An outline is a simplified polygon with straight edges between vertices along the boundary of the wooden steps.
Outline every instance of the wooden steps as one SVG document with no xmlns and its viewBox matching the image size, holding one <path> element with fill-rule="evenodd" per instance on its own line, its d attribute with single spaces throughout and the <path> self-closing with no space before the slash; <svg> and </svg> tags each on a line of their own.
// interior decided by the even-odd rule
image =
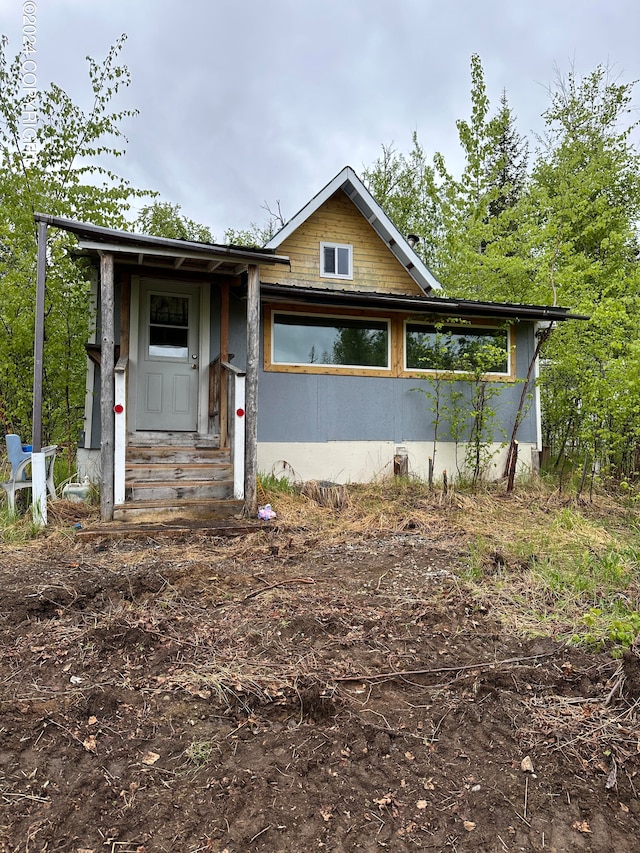
<svg viewBox="0 0 640 853">
<path fill-rule="evenodd" d="M 119 522 L 152 523 L 187 521 L 199 520 L 213 522 L 234 518 L 241 516 L 243 508 L 243 502 L 232 499 L 218 500 L 191 499 L 172 502 L 165 500 L 156 501 L 150 500 L 146 501 L 128 502 L 114 507 L 114 520 Z"/>
<path fill-rule="evenodd" d="M 230 517 L 242 510 L 242 502 L 233 500 L 233 470 L 229 449 L 219 449 L 216 436 L 201 436 L 188 433 L 137 433 L 129 438 L 125 467 L 125 503 L 114 507 L 114 521 L 174 519 L 205 519 L 217 517 Z"/>
</svg>

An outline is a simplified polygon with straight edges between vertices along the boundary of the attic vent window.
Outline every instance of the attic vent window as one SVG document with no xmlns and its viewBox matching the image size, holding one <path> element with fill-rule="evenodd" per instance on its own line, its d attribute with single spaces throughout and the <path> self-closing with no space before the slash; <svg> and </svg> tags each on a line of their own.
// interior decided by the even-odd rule
<svg viewBox="0 0 640 853">
<path fill-rule="evenodd" d="M 349 279 L 353 279 L 352 264 L 352 245 L 320 242 L 320 276 L 330 278 Z"/>
</svg>

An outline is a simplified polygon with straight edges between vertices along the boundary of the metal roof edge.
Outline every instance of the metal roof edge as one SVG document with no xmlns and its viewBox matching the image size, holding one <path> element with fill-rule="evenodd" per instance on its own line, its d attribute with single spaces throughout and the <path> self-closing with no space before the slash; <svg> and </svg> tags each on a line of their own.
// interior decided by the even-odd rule
<svg viewBox="0 0 640 853">
<path fill-rule="evenodd" d="M 120 230 L 36 212 L 33 220 L 67 231 L 87 240 L 109 240 L 112 247 L 119 243 L 131 250 L 135 247 L 140 247 L 144 251 L 145 247 L 164 250 L 169 254 L 191 254 L 200 257 L 223 256 L 234 260 L 264 264 L 290 264 L 289 258 L 275 254 L 273 250 L 264 248 L 258 249 L 250 247 L 237 247 L 231 244 L 213 244 L 169 238 L 158 237 Z"/>
<path fill-rule="evenodd" d="M 276 296 L 286 297 L 291 301 L 313 300 L 317 303 L 347 303 L 363 305 L 369 304 L 373 307 L 383 305 L 391 309 L 409 311 L 416 310 L 443 314 L 449 311 L 461 314 L 472 314 L 490 316 L 501 316 L 514 319 L 561 321 L 573 319 L 586 320 L 590 319 L 587 315 L 575 314 L 567 308 L 555 306 L 545 306 L 511 303 L 486 302 L 469 300 L 459 300 L 433 296 L 417 297 L 408 295 L 339 290 L 330 291 L 318 288 L 301 288 L 289 285 L 261 283 L 261 293 L 263 297 Z"/>
</svg>

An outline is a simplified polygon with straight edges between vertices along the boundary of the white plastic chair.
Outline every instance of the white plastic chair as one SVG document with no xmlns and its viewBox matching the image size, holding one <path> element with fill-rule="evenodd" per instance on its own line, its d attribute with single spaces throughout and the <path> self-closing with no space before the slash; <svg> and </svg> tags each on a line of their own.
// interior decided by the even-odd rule
<svg viewBox="0 0 640 853">
<path fill-rule="evenodd" d="M 31 450 L 25 451 L 20 438 L 17 434 L 6 434 L 5 439 L 8 458 L 12 468 L 10 480 L 0 484 L 6 493 L 9 510 L 11 514 L 15 514 L 15 494 L 18 489 L 32 488 L 33 484 L 30 476 L 28 476 L 27 469 L 31 464 Z M 46 486 L 51 498 L 56 498 L 56 493 L 54 481 L 54 462 L 57 449 L 57 444 L 41 448 L 45 458 Z"/>
</svg>

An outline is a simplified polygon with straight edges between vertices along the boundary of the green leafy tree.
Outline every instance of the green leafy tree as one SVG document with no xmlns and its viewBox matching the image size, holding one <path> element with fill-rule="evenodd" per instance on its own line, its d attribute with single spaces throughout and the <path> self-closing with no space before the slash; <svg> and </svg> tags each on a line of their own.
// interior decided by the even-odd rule
<svg viewBox="0 0 640 853">
<path fill-rule="evenodd" d="M 182 214 L 180 205 L 156 200 L 150 204 L 142 207 L 134 225 L 134 230 L 149 235 L 161 237 L 206 243 L 215 243 L 214 238 L 209 228 L 196 222 Z"/>
<path fill-rule="evenodd" d="M 414 249 L 428 265 L 436 263 L 436 251 L 442 232 L 439 195 L 433 167 L 427 161 L 423 148 L 415 131 L 412 137 L 412 147 L 407 155 L 400 153 L 391 145 L 383 145 L 381 155 L 373 166 L 363 171 L 363 181 L 374 197 L 393 221 L 400 232 L 406 236 L 413 234 L 421 239 Z"/>
<path fill-rule="evenodd" d="M 456 123 L 464 165 L 456 176 L 437 153 L 431 169 L 414 136 L 414 150 L 407 157 L 388 148 L 364 177 L 379 202 L 392 205 L 397 217 L 414 223 L 420 207 L 429 212 L 430 236 L 423 231 L 430 263 L 449 296 L 565 306 L 592 317 L 588 323 L 565 323 L 544 338 L 542 384 L 544 442 L 558 471 L 577 465 L 628 477 L 638 473 L 640 462 L 638 343 L 640 336 L 640 238 L 640 157 L 634 140 L 633 83 L 622 82 L 601 65 L 582 79 L 573 72 L 558 76 L 549 91 L 549 106 L 543 114 L 546 126 L 529 173 L 528 145 L 516 130 L 515 119 L 504 92 L 497 112 L 492 115 L 480 57 L 471 57 L 471 116 Z M 531 384 L 526 380 L 512 435 L 512 449 Z"/>
<path fill-rule="evenodd" d="M 117 62 L 126 37 L 119 38 L 101 64 L 88 57 L 91 107 L 86 113 L 55 83 L 33 97 L 21 93 L 21 56 L 9 63 L 6 56 L 7 40 L 0 41 L 0 197 L 3 211 L 0 220 L 0 414 L 4 428 L 27 436 L 31 435 L 34 313 L 36 266 L 36 231 L 32 214 L 39 212 L 120 228 L 127 228 L 126 214 L 132 199 L 141 195 L 104 164 L 124 154 L 123 124 L 136 113 L 129 110 L 116 110 L 111 106 L 122 88 L 130 84 L 128 69 Z M 69 256 L 76 240 L 65 232 L 50 227 L 48 243 L 48 269 L 45 328 L 43 429 L 45 440 L 75 442 L 83 417 L 86 359 L 84 348 L 90 321 L 88 272 Z M 27 155 L 21 134 L 22 113 L 26 110 L 37 112 L 37 156 Z"/>
<path fill-rule="evenodd" d="M 582 79 L 573 72 L 556 80 L 545 116 L 546 132 L 533 172 L 530 194 L 531 222 L 530 243 L 537 262 L 536 289 L 547 301 L 571 306 L 591 316 L 588 324 L 568 324 L 550 337 L 542 379 L 546 442 L 552 451 L 555 467 L 560 470 L 569 462 L 577 466 L 588 459 L 613 475 L 631 475 L 637 468 L 640 427 L 633 402 L 637 400 L 637 343 L 640 338 L 640 280 L 637 224 L 640 219 L 640 155 L 630 136 L 637 123 L 631 120 L 633 85 L 613 80 L 607 68 L 600 66 Z"/>
<path fill-rule="evenodd" d="M 266 211 L 268 215 L 267 221 L 261 225 L 252 222 L 248 228 L 238 230 L 231 228 L 225 229 L 224 240 L 226 244 L 258 248 L 262 248 L 286 223 L 279 200 L 277 200 L 274 211 L 266 201 L 261 208 Z"/>
</svg>

